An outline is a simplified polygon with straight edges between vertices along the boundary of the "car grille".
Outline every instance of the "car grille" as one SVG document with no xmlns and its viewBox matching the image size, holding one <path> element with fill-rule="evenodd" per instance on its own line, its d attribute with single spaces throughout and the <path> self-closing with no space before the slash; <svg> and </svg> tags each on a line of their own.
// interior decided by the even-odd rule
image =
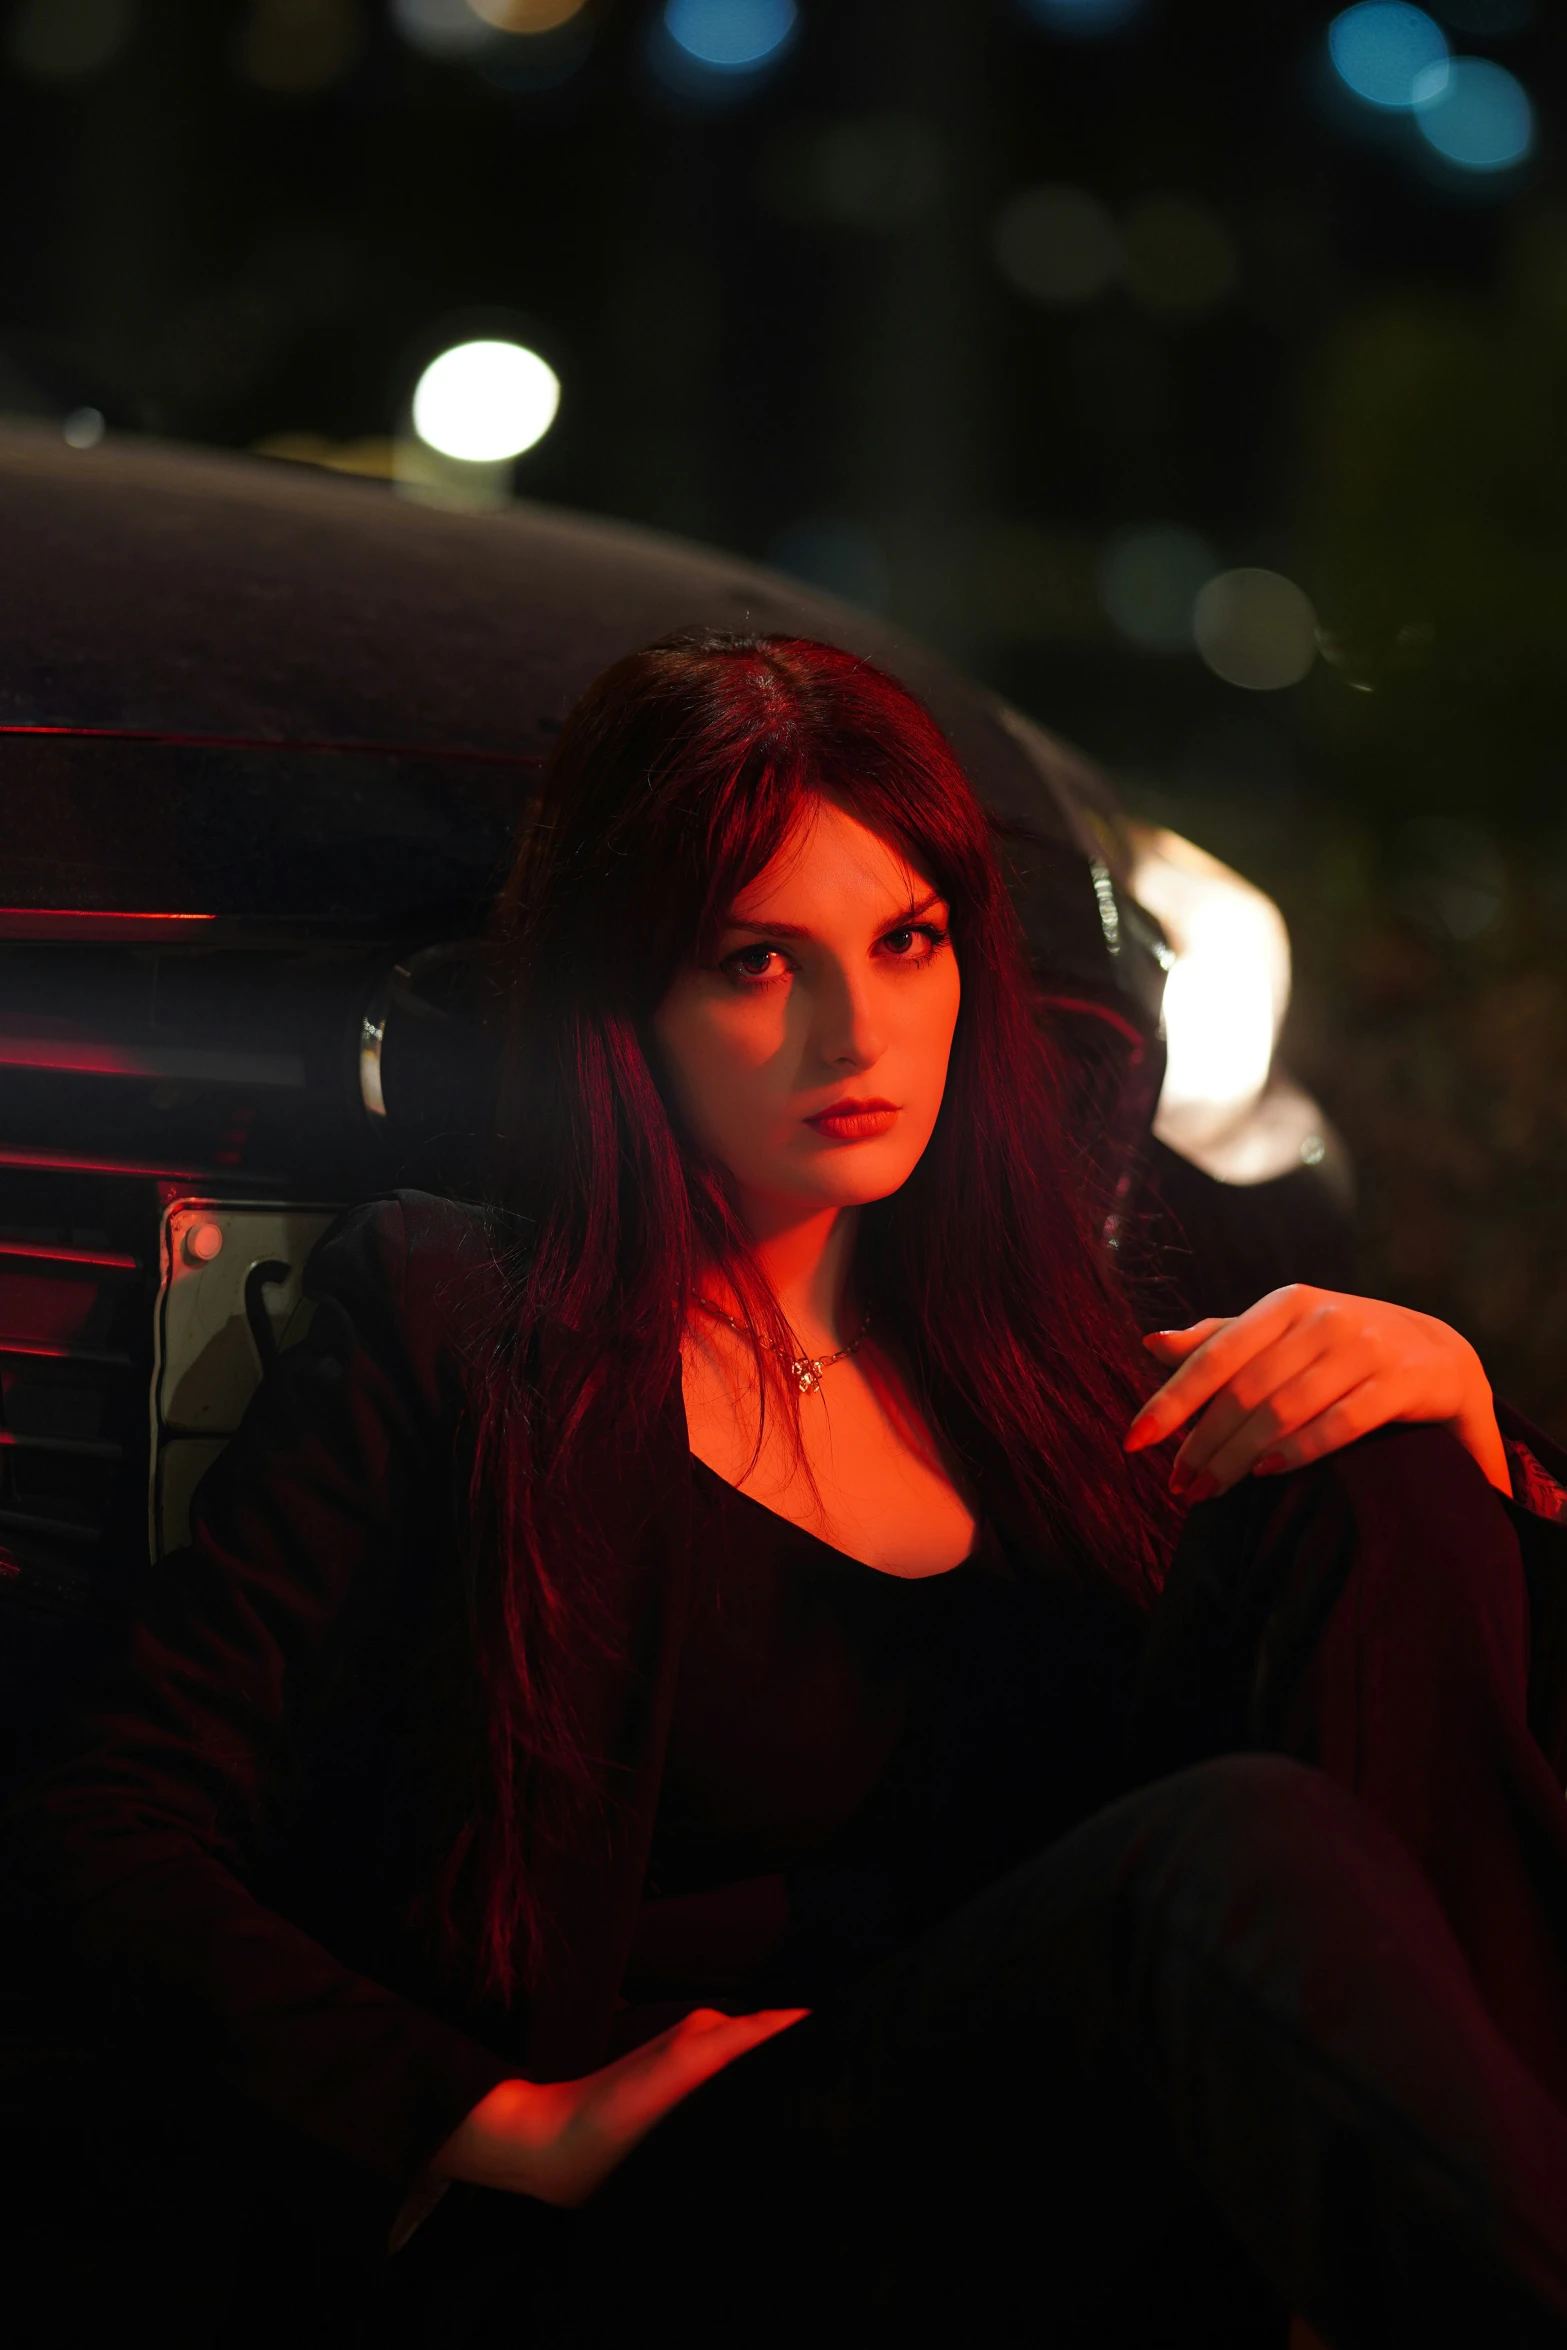
<svg viewBox="0 0 1567 2350">
<path fill-rule="evenodd" d="M 155 1288 L 158 1176 L 145 1167 L 125 1170 L 40 1148 L 0 1147 L 0 1714 L 14 1767 L 35 1723 L 48 1717 L 72 1673 L 128 1606 L 144 1549 L 152 1297 Z"/>
<path fill-rule="evenodd" d="M 465 1026 L 447 1001 L 461 965 L 429 972 L 430 953 L 371 944 L 244 945 L 192 955 L 28 938 L 0 944 L 0 1778 L 100 1648 L 122 1630 L 147 1565 L 160 1228 L 171 1203 L 198 1199 L 273 1226 L 277 1213 L 313 1216 L 400 1183 L 442 1191 L 465 1182 L 483 1073 L 464 1053 Z M 372 1112 L 361 1065 L 368 1006 L 377 1008 L 377 1102 Z M 163 1427 L 161 1438 L 211 1449 L 222 1428 Z M 158 1519 L 164 1541 L 183 1515 L 173 1501 Z"/>
<path fill-rule="evenodd" d="M 7 1583 L 37 1578 L 64 1591 L 78 1583 L 83 1567 L 138 1522 L 129 1498 L 144 1472 L 157 1200 L 156 1177 L 11 1150 L 0 1153 L 0 1535 Z"/>
</svg>

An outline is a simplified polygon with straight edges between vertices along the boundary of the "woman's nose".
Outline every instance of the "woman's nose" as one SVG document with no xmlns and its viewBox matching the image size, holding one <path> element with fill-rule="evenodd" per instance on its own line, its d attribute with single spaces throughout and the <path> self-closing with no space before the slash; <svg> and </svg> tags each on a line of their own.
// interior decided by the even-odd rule
<svg viewBox="0 0 1567 2350">
<path fill-rule="evenodd" d="M 830 976 L 819 991 L 816 1045 L 822 1062 L 835 1068 L 862 1069 L 872 1066 L 881 1056 L 885 1046 L 870 991 L 845 973 Z"/>
</svg>

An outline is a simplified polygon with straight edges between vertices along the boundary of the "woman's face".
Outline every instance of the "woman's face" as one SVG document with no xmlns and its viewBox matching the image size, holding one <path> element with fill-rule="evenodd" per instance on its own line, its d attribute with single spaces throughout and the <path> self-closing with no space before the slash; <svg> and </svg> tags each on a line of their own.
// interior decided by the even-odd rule
<svg viewBox="0 0 1567 2350">
<path fill-rule="evenodd" d="M 739 894 L 720 936 L 715 965 L 683 970 L 653 1017 L 666 1082 L 697 1141 L 730 1170 L 753 1224 L 883 1198 L 904 1183 L 926 1147 L 940 1107 L 961 992 L 955 955 L 947 937 L 949 908 L 898 850 L 828 800 L 812 803 L 772 863 Z"/>
</svg>

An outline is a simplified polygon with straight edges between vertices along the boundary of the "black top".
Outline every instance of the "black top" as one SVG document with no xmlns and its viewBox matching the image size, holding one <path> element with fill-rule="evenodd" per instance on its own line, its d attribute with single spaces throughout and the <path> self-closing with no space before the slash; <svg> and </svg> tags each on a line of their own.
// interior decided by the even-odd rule
<svg viewBox="0 0 1567 2350">
<path fill-rule="evenodd" d="M 912 1579 L 873 1569 L 805 1532 L 694 1461 L 693 1585 L 643 1902 L 624 1989 L 652 2029 L 676 2002 L 812 2003 L 990 1878 L 1044 1845 L 1116 1790 L 1136 1639 L 1124 1612 L 1013 1560 L 997 1527 L 982 1517 L 969 1558 L 949 1571 Z M 624 2018 L 616 2041 L 637 2037 L 642 2017 Z"/>
</svg>

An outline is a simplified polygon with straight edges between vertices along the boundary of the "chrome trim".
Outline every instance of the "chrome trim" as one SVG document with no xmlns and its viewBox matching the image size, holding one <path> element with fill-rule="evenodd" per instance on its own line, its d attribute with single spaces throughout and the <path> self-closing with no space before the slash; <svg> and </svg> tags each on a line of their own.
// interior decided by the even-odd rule
<svg viewBox="0 0 1567 2350">
<path fill-rule="evenodd" d="M 366 1009 L 361 1022 L 359 1049 L 359 1074 L 361 1098 L 367 1115 L 382 1120 L 388 1115 L 382 1079 L 382 1056 L 386 1024 L 389 1014 L 393 989 L 402 971 L 398 965 L 383 979 Z"/>
<path fill-rule="evenodd" d="M 1112 958 L 1119 956 L 1121 949 L 1121 920 L 1112 877 L 1105 861 L 1096 857 L 1090 861 L 1090 873 L 1105 947 Z"/>
</svg>

